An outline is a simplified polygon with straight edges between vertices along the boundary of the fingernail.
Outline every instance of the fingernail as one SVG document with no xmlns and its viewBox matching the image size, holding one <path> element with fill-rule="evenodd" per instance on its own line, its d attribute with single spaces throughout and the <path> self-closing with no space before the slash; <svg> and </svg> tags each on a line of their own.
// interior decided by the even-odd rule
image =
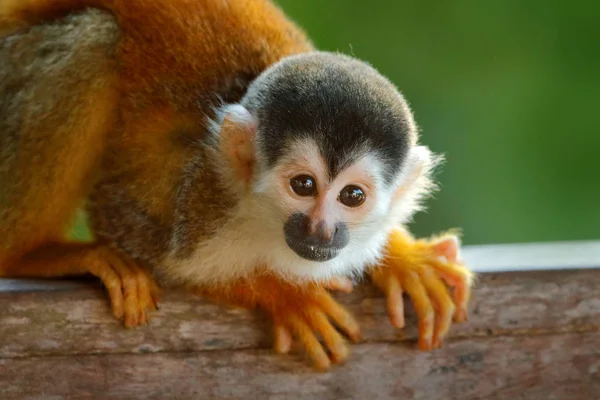
<svg viewBox="0 0 600 400">
<path fill-rule="evenodd" d="M 341 345 L 337 346 L 334 352 L 332 352 L 333 360 L 336 364 L 339 364 L 344 362 L 347 358 L 349 354 L 349 352 L 348 348 L 344 345 L 340 344 Z"/>
<path fill-rule="evenodd" d="M 313 364 L 316 371 L 317 370 L 319 372 L 326 372 L 330 369 L 331 365 L 331 363 L 329 359 L 325 359 L 327 360 L 321 360 L 317 361 Z"/>
<path fill-rule="evenodd" d="M 455 315 L 455 322 L 464 322 L 468 319 L 466 310 L 463 308 L 459 308 L 461 309 L 458 309 Z"/>
<path fill-rule="evenodd" d="M 431 339 L 420 339 L 419 342 L 418 347 L 422 350 L 426 351 L 431 350 Z"/>
<path fill-rule="evenodd" d="M 401 329 L 405 327 L 405 321 L 404 316 L 401 316 L 395 315 L 393 316 L 392 317 L 392 325 L 396 328 Z"/>
<path fill-rule="evenodd" d="M 360 331 L 357 331 L 352 333 L 351 338 L 353 342 L 358 342 L 362 340 L 363 339 L 362 334 Z"/>
</svg>

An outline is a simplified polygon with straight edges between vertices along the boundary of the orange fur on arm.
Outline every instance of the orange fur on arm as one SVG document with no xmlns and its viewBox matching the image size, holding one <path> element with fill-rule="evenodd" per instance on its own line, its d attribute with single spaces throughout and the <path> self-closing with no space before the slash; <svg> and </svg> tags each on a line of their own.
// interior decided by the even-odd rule
<svg viewBox="0 0 600 400">
<path fill-rule="evenodd" d="M 230 282 L 225 284 L 206 287 L 193 288 L 193 292 L 197 294 L 208 298 L 218 303 L 250 309 L 259 307 L 264 308 L 270 311 L 279 308 L 277 304 L 282 305 L 281 298 L 287 293 L 305 290 L 307 288 L 299 285 L 294 285 L 272 275 L 258 275 L 252 278 Z"/>
</svg>

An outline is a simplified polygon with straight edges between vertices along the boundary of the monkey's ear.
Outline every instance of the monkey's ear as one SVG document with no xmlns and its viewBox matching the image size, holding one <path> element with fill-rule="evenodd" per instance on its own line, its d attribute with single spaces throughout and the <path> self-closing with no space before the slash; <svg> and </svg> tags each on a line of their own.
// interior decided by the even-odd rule
<svg viewBox="0 0 600 400">
<path fill-rule="evenodd" d="M 430 179 L 431 172 L 442 160 L 443 158 L 432 153 L 428 147 L 424 146 L 415 146 L 410 149 L 402 175 L 401 179 L 393 197 L 393 204 L 408 195 L 420 193 L 424 194 L 430 190 L 433 185 Z"/>
<path fill-rule="evenodd" d="M 255 138 L 258 125 L 256 120 L 242 105 L 237 104 L 226 106 L 224 110 L 224 116 L 219 135 L 220 150 L 225 159 L 228 160 L 233 171 L 234 177 L 238 179 L 243 183 L 249 183 L 252 177 L 255 161 Z"/>
</svg>

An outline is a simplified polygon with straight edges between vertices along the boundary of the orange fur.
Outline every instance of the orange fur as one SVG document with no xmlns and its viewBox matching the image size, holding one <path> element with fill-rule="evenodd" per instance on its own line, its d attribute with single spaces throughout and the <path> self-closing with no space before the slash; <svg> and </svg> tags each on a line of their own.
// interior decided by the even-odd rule
<svg viewBox="0 0 600 400">
<path fill-rule="evenodd" d="M 344 362 L 349 353 L 345 341 L 330 321 L 330 318 L 353 341 L 359 341 L 361 337 L 359 326 L 352 316 L 333 300 L 325 288 L 313 283 L 305 285 L 297 285 L 266 274 L 257 274 L 253 279 L 232 283 L 224 286 L 208 288 L 195 288 L 196 292 L 218 302 L 250 309 L 259 308 L 267 312 L 275 323 L 276 349 L 280 352 L 289 352 L 289 346 L 281 344 L 281 335 L 286 336 L 285 331 L 294 334 L 303 345 L 306 352 L 317 370 L 327 370 L 330 366 L 332 360 L 335 364 Z M 330 358 L 313 332 L 319 333 L 331 354 Z"/>
</svg>

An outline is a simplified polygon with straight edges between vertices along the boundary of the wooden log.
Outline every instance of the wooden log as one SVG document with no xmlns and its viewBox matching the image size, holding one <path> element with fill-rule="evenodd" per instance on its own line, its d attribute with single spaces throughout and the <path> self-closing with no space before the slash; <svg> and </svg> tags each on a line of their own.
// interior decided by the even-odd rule
<svg viewBox="0 0 600 400">
<path fill-rule="evenodd" d="M 269 322 L 244 310 L 222 307 L 184 293 L 166 293 L 159 312 L 154 313 L 149 326 L 131 329 L 126 329 L 111 315 L 107 297 L 100 288 L 93 284 L 75 290 L 33 291 L 0 293 L 0 358 L 59 355 L 114 353 L 134 353 L 196 351 L 223 349 L 264 348 L 269 346 Z M 498 335 L 533 334 L 564 332 L 583 332 L 600 330 L 600 272 L 596 270 L 558 271 L 486 274 L 481 276 L 473 295 L 468 323 L 453 326 L 449 338 L 467 338 Z M 366 341 L 393 341 L 412 340 L 416 338 L 415 314 L 407 306 L 408 324 L 404 330 L 394 329 L 388 321 L 383 296 L 372 287 L 364 286 L 356 288 L 354 293 L 336 296 L 358 318 Z"/>
<path fill-rule="evenodd" d="M 448 399 L 477 399 L 588 400 L 597 399 L 600 392 L 600 337 L 597 332 L 525 337 L 500 337 L 453 341 L 441 350 L 429 353 L 417 352 L 401 343 L 368 343 L 356 346 L 347 363 L 327 373 L 317 373 L 291 357 L 275 357 L 267 350 L 229 350 L 136 355 L 118 354 L 67 357 L 61 356 L 0 360 L 0 394 L 2 399 L 166 399 L 332 399 L 421 399 L 425 400 Z"/>
<path fill-rule="evenodd" d="M 415 349 L 416 323 L 411 307 L 407 307 L 408 327 L 402 330 L 393 329 L 388 321 L 383 296 L 370 286 L 359 287 L 351 294 L 338 294 L 338 298 L 359 319 L 365 339 L 363 343 L 353 346 L 350 361 L 326 374 L 314 373 L 299 356 L 277 356 L 270 351 L 269 324 L 266 319 L 243 310 L 221 307 L 184 293 L 167 293 L 148 327 L 126 329 L 112 317 L 106 296 L 96 283 L 64 283 L 60 285 L 28 282 L 27 287 L 0 280 L 0 399 L 143 398 L 227 398 L 420 399 L 565 399 L 600 399 L 600 270 L 581 270 L 513 272 L 482 274 L 475 289 L 468 323 L 453 326 L 448 340 L 442 349 L 426 354 Z"/>
</svg>

